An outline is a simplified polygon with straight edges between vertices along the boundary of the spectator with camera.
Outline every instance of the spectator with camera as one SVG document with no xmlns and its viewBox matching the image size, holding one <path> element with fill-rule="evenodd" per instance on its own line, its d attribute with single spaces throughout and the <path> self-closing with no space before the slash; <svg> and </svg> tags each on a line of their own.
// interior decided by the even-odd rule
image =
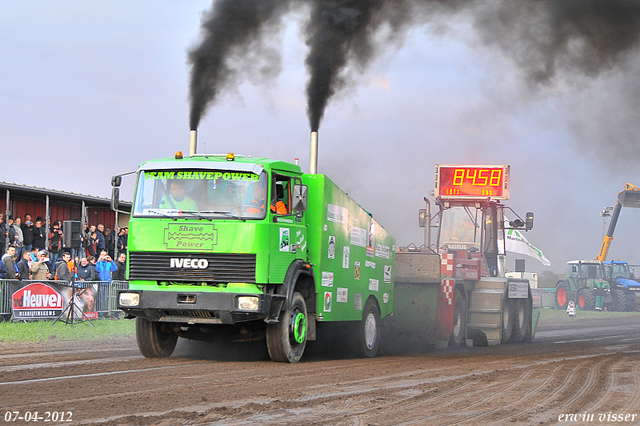
<svg viewBox="0 0 640 426">
<path fill-rule="evenodd" d="M 116 264 L 108 254 L 106 250 L 102 250 L 98 259 L 96 263 L 96 270 L 98 274 L 100 281 L 112 282 L 112 272 L 116 272 L 118 268 Z"/>
<path fill-rule="evenodd" d="M 26 251 L 31 251 L 33 247 L 33 238 L 34 224 L 32 221 L 32 216 L 28 212 L 25 216 L 25 221 L 21 225 L 23 236 L 23 241 L 24 245 L 23 249 Z"/>
</svg>

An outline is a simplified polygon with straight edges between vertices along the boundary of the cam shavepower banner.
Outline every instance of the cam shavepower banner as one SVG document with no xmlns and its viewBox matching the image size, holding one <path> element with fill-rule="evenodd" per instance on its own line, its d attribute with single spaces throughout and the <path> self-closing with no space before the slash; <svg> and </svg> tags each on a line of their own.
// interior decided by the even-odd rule
<svg viewBox="0 0 640 426">
<path fill-rule="evenodd" d="M 69 304 L 73 291 L 72 287 L 51 283 L 38 282 L 25 284 L 20 282 L 12 282 L 11 286 L 12 296 L 12 311 L 14 319 L 56 319 Z M 94 319 L 98 316 L 95 310 L 95 301 L 97 297 L 98 285 L 93 285 L 83 289 L 77 289 L 75 298 L 76 306 L 74 317 L 82 320 L 83 314 L 90 319 Z"/>
</svg>

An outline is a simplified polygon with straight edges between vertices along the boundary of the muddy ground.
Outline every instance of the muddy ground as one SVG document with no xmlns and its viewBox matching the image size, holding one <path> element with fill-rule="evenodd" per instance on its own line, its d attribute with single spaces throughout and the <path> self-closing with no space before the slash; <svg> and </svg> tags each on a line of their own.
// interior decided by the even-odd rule
<svg viewBox="0 0 640 426">
<path fill-rule="evenodd" d="M 37 424 L 52 424 L 53 415 L 71 421 L 57 424 L 150 425 L 283 425 L 431 425 L 640 424 L 640 318 L 637 314 L 621 317 L 606 317 L 559 322 L 540 322 L 535 341 L 530 343 L 468 348 L 452 351 L 427 351 L 385 346 L 382 356 L 372 359 L 351 358 L 310 345 L 303 361 L 295 365 L 277 364 L 268 360 L 264 342 L 228 345 L 181 341 L 174 355 L 167 359 L 145 359 L 139 353 L 134 339 L 68 342 L 52 340 L 44 343 L 0 344 L 0 424 L 34 424 L 13 418 L 37 414 L 41 419 Z M 580 421 L 564 417 L 571 414 L 581 414 Z"/>
</svg>

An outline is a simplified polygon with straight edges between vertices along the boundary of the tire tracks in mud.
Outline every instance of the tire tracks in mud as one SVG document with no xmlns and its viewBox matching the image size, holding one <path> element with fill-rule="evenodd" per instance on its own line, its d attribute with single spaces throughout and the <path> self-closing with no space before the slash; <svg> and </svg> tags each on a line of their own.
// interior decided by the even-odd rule
<svg viewBox="0 0 640 426">
<path fill-rule="evenodd" d="M 136 355 L 134 342 L 122 342 L 115 348 L 106 344 L 79 344 L 70 350 L 59 344 L 55 350 L 34 348 L 30 353 L 5 351 L 0 357 L 1 390 L 3 394 L 2 408 L 26 410 L 72 407 L 77 424 L 128 425 L 200 425 L 285 424 L 388 425 L 396 424 L 465 425 L 477 424 L 524 425 L 550 422 L 569 409 L 636 412 L 640 406 L 640 366 L 637 362 L 640 342 L 636 337 L 615 345 L 595 333 L 593 342 L 572 342 L 558 344 L 551 338 L 529 345 L 513 345 L 401 356 L 385 356 L 373 359 L 332 359 L 312 357 L 294 365 L 277 364 L 262 360 L 252 362 L 220 360 L 190 355 L 151 361 Z M 57 363 L 52 369 L 46 358 Z M 556 340 L 566 342 L 566 336 Z"/>
</svg>

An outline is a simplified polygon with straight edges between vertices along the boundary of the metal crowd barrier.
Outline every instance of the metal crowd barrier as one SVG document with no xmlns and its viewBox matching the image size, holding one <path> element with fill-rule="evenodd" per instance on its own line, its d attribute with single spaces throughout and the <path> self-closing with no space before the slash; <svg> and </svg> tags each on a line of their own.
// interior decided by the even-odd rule
<svg viewBox="0 0 640 426">
<path fill-rule="evenodd" d="M 102 317 L 110 316 L 119 318 L 121 311 L 117 309 L 117 290 L 128 288 L 128 281 L 114 281 L 110 282 L 104 281 L 75 281 L 77 291 L 97 283 L 99 289 L 97 298 L 95 301 L 95 310 Z M 11 299 L 12 299 L 11 283 L 20 283 L 20 288 L 24 287 L 32 283 L 49 283 L 61 285 L 67 287 L 71 287 L 71 282 L 48 280 L 44 281 L 30 280 L 0 280 L 0 320 L 10 320 L 12 315 Z"/>
</svg>

